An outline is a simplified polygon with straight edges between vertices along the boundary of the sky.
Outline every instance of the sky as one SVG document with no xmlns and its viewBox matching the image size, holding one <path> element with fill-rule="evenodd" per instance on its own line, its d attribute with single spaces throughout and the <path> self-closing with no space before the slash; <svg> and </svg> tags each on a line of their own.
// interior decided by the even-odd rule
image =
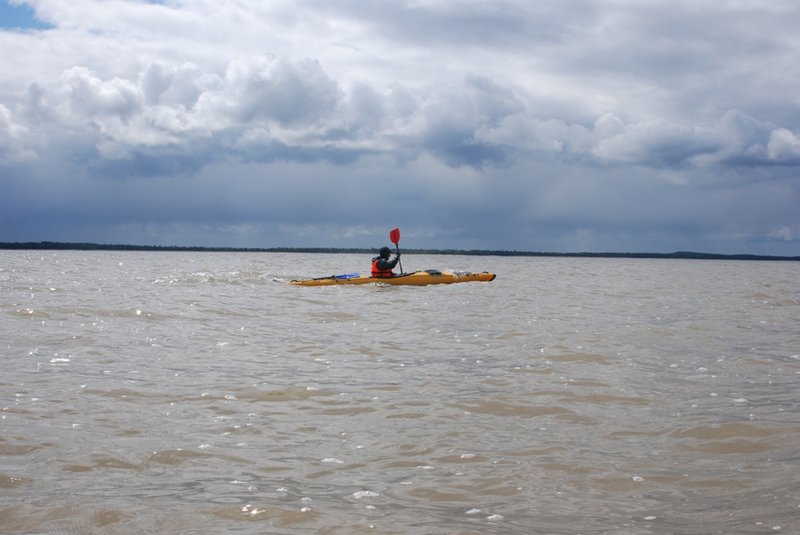
<svg viewBox="0 0 800 535">
<path fill-rule="evenodd" d="M 800 256 L 800 5 L 794 0 L 393 0 L 162 0 L 0 0 L 0 242 L 51 241 L 151 245 L 251 247 L 378 247 L 388 244 L 388 231 L 399 226 L 404 247 L 567 252 L 702 252 Z"/>
</svg>

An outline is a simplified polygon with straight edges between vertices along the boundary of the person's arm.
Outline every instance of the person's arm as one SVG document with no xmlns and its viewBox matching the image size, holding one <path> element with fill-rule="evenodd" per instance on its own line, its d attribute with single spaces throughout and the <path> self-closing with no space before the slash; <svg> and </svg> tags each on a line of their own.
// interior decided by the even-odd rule
<svg viewBox="0 0 800 535">
<path fill-rule="evenodd" d="M 392 260 L 380 259 L 378 262 L 378 267 L 381 269 L 393 269 L 397 264 L 401 256 L 397 255 Z"/>
</svg>

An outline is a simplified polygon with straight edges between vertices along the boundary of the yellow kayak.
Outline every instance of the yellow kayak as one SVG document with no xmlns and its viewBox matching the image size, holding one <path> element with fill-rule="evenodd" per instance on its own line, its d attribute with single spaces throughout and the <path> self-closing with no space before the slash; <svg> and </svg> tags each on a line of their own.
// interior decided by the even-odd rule
<svg viewBox="0 0 800 535">
<path fill-rule="evenodd" d="M 379 277 L 363 276 L 356 273 L 337 275 L 312 279 L 303 279 L 290 281 L 292 285 L 307 286 L 353 285 L 374 283 L 392 285 L 405 285 L 420 286 L 436 284 L 447 284 L 467 282 L 488 282 L 494 280 L 497 275 L 487 272 L 476 273 L 468 272 L 443 272 L 436 270 L 426 270 L 400 274 L 390 277 Z"/>
</svg>

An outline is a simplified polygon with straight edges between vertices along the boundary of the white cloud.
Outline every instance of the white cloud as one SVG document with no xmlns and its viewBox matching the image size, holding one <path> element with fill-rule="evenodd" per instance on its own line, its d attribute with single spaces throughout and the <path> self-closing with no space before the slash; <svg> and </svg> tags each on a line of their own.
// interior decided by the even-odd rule
<svg viewBox="0 0 800 535">
<path fill-rule="evenodd" d="M 90 117 L 103 116 L 114 116 L 122 118 L 128 117 L 140 109 L 142 105 L 143 95 L 137 86 L 130 81 L 115 77 L 108 81 L 103 81 L 92 75 L 86 67 L 75 67 L 65 72 L 62 78 L 67 91 L 71 110 L 75 113 Z"/>
<path fill-rule="evenodd" d="M 279 60 L 263 56 L 246 60 L 235 60 L 229 64 L 225 74 L 225 83 L 221 91 L 212 94 L 206 93 L 201 96 L 201 108 L 219 108 L 223 114 L 242 122 L 264 119 L 276 122 L 284 126 L 302 123 L 321 123 L 324 118 L 331 114 L 341 97 L 341 92 L 336 82 L 325 73 L 318 61 L 307 59 L 296 61 Z"/>
<path fill-rule="evenodd" d="M 29 130 L 24 126 L 16 122 L 12 117 L 11 111 L 4 105 L 0 103 L 0 162 L 10 162 L 20 160 L 27 160 L 34 157 L 34 153 L 26 147 L 25 140 Z"/>
<path fill-rule="evenodd" d="M 153 105 L 157 104 L 179 106 L 186 109 L 193 107 L 202 93 L 208 90 L 219 89 L 222 84 L 221 78 L 213 73 L 204 73 L 200 67 L 193 63 L 184 63 L 179 65 L 163 61 L 156 61 L 148 65 L 139 76 L 138 84 L 146 97 L 149 104 Z"/>
<path fill-rule="evenodd" d="M 782 163 L 787 163 L 800 164 L 800 140 L 797 135 L 785 128 L 778 128 L 771 133 L 767 148 L 767 155 L 771 160 Z"/>
<path fill-rule="evenodd" d="M 716 152 L 721 148 L 716 136 L 706 129 L 676 125 L 661 119 L 658 119 L 628 126 L 621 132 L 599 140 L 592 153 L 604 160 L 668 167 L 684 165 L 695 157 Z"/>
<path fill-rule="evenodd" d="M 780 227 L 774 234 L 775 238 L 785 241 L 792 241 L 794 233 L 789 227 Z"/>
</svg>

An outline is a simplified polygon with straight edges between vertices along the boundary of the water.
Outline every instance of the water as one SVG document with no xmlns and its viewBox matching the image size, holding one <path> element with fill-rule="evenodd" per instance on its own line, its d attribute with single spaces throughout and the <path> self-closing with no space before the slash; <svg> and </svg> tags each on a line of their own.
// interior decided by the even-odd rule
<svg viewBox="0 0 800 535">
<path fill-rule="evenodd" d="M 365 270 L 370 259 L 352 255 L 0 251 L 0 533 L 93 533 L 536 534 L 800 533 L 800 328 L 800 280 L 797 263 L 603 259 L 404 256 L 405 269 L 491 270 L 499 275 L 495 282 L 425 287 L 293 287 L 280 280 Z"/>
</svg>

